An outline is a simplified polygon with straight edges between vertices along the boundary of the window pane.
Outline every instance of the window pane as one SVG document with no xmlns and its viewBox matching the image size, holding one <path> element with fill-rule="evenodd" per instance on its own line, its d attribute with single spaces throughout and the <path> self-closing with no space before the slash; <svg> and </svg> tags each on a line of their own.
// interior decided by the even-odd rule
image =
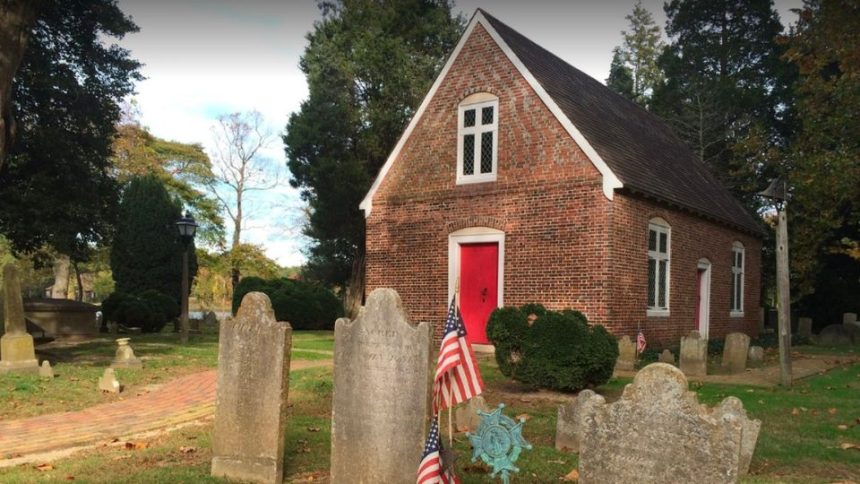
<svg viewBox="0 0 860 484">
<path fill-rule="evenodd" d="M 493 132 L 482 133 L 481 148 L 481 173 L 491 173 L 493 170 Z"/>
<path fill-rule="evenodd" d="M 476 116 L 476 112 L 473 108 L 464 112 L 464 127 L 471 127 L 475 126 Z"/>
<path fill-rule="evenodd" d="M 660 247 L 659 252 L 663 253 L 667 253 L 667 237 L 668 237 L 666 233 L 660 233 Z"/>
<path fill-rule="evenodd" d="M 732 274 L 731 285 L 730 309 L 735 310 L 737 307 L 736 298 L 735 300 L 736 293 L 735 286 L 736 288 L 736 283 L 737 279 L 735 274 Z"/>
<path fill-rule="evenodd" d="M 662 308 L 666 308 L 666 288 L 667 282 L 666 275 L 667 261 L 662 260 L 659 261 L 658 296 L 658 307 Z"/>
<path fill-rule="evenodd" d="M 484 107 L 482 110 L 482 124 L 485 125 L 492 124 L 494 116 L 494 109 L 491 105 L 491 107 Z"/>
<path fill-rule="evenodd" d="M 649 230 L 649 234 L 648 249 L 650 251 L 655 251 L 656 249 L 656 243 L 657 235 L 655 231 L 651 230 Z"/>
<path fill-rule="evenodd" d="M 463 143 L 463 175 L 472 175 L 474 172 L 474 159 L 475 139 L 475 135 L 465 135 Z"/>
<path fill-rule="evenodd" d="M 735 292 L 736 290 L 735 299 L 735 308 L 740 311 L 741 310 L 742 284 L 742 277 L 739 273 L 736 277 L 737 277 L 737 281 L 735 285 Z"/>
<path fill-rule="evenodd" d="M 656 307 L 656 290 L 655 286 L 656 280 L 656 263 L 655 259 L 649 258 L 648 263 L 648 307 Z"/>
<path fill-rule="evenodd" d="M 739 270 L 743 267 L 743 252 L 738 252 L 737 255 L 737 266 Z"/>
</svg>

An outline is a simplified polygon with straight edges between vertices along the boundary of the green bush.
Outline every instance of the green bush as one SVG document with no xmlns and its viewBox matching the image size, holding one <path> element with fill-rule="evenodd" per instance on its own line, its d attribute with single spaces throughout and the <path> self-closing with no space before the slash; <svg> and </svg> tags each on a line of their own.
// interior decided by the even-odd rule
<svg viewBox="0 0 860 484">
<path fill-rule="evenodd" d="M 271 301 L 277 320 L 289 322 L 293 329 L 302 330 L 310 330 L 333 329 L 335 320 L 344 314 L 343 306 L 340 300 L 330 291 L 324 287 L 316 284 L 284 278 L 265 280 L 255 277 L 248 277 L 241 280 L 234 291 L 232 310 L 236 313 L 243 297 L 250 292 L 258 291 L 267 294 Z"/>
<path fill-rule="evenodd" d="M 154 290 L 148 290 L 138 295 L 134 295 L 121 292 L 114 292 L 103 301 L 102 308 L 104 320 L 115 322 L 130 327 L 140 327 L 142 331 L 147 333 L 160 332 L 167 322 L 179 316 L 179 307 L 171 298 Z"/>
<path fill-rule="evenodd" d="M 172 298 L 154 289 L 149 289 L 139 294 L 138 297 L 145 301 L 153 310 L 158 312 L 162 315 L 165 322 L 171 321 L 179 317 L 181 309 L 178 303 Z"/>
<path fill-rule="evenodd" d="M 518 308 L 508 307 L 495 310 L 488 321 L 487 334 L 496 349 L 496 359 L 503 374 L 513 379 L 539 387 L 559 390 L 576 391 L 606 383 L 611 376 L 618 353 L 616 338 L 599 325 L 591 326 L 583 314 L 577 311 L 567 310 L 558 312 L 547 310 L 539 305 L 531 304 Z M 538 318 L 529 327 L 528 318 L 531 313 Z"/>
<path fill-rule="evenodd" d="M 119 307 L 124 301 L 128 299 L 129 295 L 119 291 L 115 291 L 102 301 L 101 308 L 104 320 L 116 322 L 117 320 L 117 311 Z"/>
</svg>

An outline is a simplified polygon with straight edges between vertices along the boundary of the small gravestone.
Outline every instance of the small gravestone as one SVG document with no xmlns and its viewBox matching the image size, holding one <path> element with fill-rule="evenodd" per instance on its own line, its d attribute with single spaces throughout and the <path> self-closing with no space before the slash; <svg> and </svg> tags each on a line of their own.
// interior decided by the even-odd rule
<svg viewBox="0 0 860 484">
<path fill-rule="evenodd" d="M 713 416 L 718 420 L 734 420 L 740 422 L 742 429 L 742 433 L 741 442 L 739 450 L 739 475 L 747 475 L 757 441 L 761 426 L 761 421 L 748 418 L 747 414 L 743 406 L 742 401 L 735 397 L 731 396 L 724 399 L 719 406 L 714 409 Z"/>
<path fill-rule="evenodd" d="M 584 424 L 583 420 L 585 416 L 592 413 L 592 406 L 597 401 L 591 398 L 595 393 L 591 390 L 587 390 L 580 391 L 575 400 L 564 405 L 559 406 L 558 413 L 555 446 L 556 449 L 561 451 L 580 452 L 580 445 Z"/>
<path fill-rule="evenodd" d="M 35 355 L 34 341 L 32 336 L 26 331 L 26 323 L 20 284 L 18 279 L 17 268 L 12 264 L 7 264 L 3 270 L 3 298 L 5 331 L 0 340 L 0 374 L 7 373 L 30 373 L 37 374 L 39 370 L 39 365 Z"/>
<path fill-rule="evenodd" d="M 764 358 L 764 351 L 763 347 L 759 346 L 750 346 L 748 353 L 748 360 L 753 363 L 759 363 L 763 362 Z"/>
<path fill-rule="evenodd" d="M 133 350 L 129 344 L 130 338 L 120 338 L 116 340 L 118 346 L 116 351 L 115 358 L 110 366 L 113 368 L 142 368 L 142 363 L 140 359 L 136 357 Z"/>
<path fill-rule="evenodd" d="M 218 323 L 218 319 L 216 314 L 212 311 L 207 311 L 203 317 L 203 325 L 207 327 L 215 327 Z"/>
<path fill-rule="evenodd" d="M 269 297 L 260 292 L 252 292 L 245 294 L 235 319 L 220 323 L 216 407 L 212 444 L 211 475 L 228 479 L 264 483 L 279 483 L 283 481 L 285 441 L 292 329 L 288 323 L 276 321 Z"/>
<path fill-rule="evenodd" d="M 54 373 L 52 368 L 48 360 L 44 360 L 41 365 L 39 369 L 39 374 L 40 378 L 47 379 L 54 379 Z"/>
<path fill-rule="evenodd" d="M 686 337 L 682 337 L 681 340 L 679 363 L 680 370 L 687 376 L 703 376 L 707 374 L 707 350 L 708 340 L 701 337 L 699 331 L 691 331 L 690 335 Z"/>
<path fill-rule="evenodd" d="M 857 318 L 857 314 L 855 313 L 844 313 L 843 316 L 843 325 L 851 325 L 856 324 L 858 320 Z"/>
<path fill-rule="evenodd" d="M 584 483 L 657 482 L 682 482 L 715 483 L 736 482 L 741 474 L 742 454 L 752 456 L 755 439 L 744 439 L 744 432 L 747 425 L 737 408 L 738 403 L 725 401 L 713 411 L 698 402 L 696 393 L 688 391 L 688 383 L 683 373 L 673 366 L 661 363 L 654 363 L 640 370 L 617 402 L 606 404 L 603 397 L 591 393 L 583 403 L 582 428 L 579 461 L 579 480 Z"/>
<path fill-rule="evenodd" d="M 115 393 L 119 394 L 121 390 L 121 386 L 117 379 L 113 368 L 106 368 L 103 376 L 99 379 L 98 386 L 99 390 L 103 392 Z"/>
<path fill-rule="evenodd" d="M 668 364 L 675 365 L 676 361 L 675 360 L 675 355 L 668 349 L 664 349 L 659 356 L 658 360 L 659 362 Z"/>
<path fill-rule="evenodd" d="M 411 484 L 415 482 L 417 465 L 421 460 L 428 414 L 429 392 L 429 365 L 430 329 L 426 323 L 410 324 L 398 294 L 394 290 L 381 288 L 371 293 L 355 320 L 339 319 L 335 326 L 334 382 L 332 412 L 331 483 L 372 483 Z"/>
<path fill-rule="evenodd" d="M 848 329 L 843 324 L 833 324 L 822 329 L 817 338 L 818 344 L 826 346 L 843 346 L 852 344 L 852 336 Z"/>
<path fill-rule="evenodd" d="M 454 409 L 454 427 L 457 432 L 475 431 L 482 420 L 477 410 L 487 412 L 488 408 L 483 396 L 479 395 L 460 405 Z"/>
<path fill-rule="evenodd" d="M 618 340 L 618 346 L 619 354 L 615 366 L 615 371 L 633 371 L 636 357 L 636 348 L 635 344 L 630 337 L 625 335 Z"/>
<path fill-rule="evenodd" d="M 798 336 L 805 338 L 810 338 L 812 334 L 812 318 L 806 317 L 800 317 L 798 320 L 798 330 L 797 332 Z"/>
<path fill-rule="evenodd" d="M 745 371 L 749 349 L 750 341 L 750 337 L 744 333 L 734 332 L 727 335 L 725 339 L 721 367 L 731 373 L 740 373 Z"/>
</svg>

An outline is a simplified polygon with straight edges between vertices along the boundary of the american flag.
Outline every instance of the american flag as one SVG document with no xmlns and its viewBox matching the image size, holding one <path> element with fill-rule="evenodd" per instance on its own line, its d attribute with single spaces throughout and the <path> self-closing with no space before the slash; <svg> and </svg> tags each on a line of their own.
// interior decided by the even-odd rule
<svg viewBox="0 0 860 484">
<path fill-rule="evenodd" d="M 455 298 L 451 303 L 445 325 L 444 333 L 437 363 L 434 385 L 433 414 L 468 400 L 482 393 L 483 387 L 483 382 L 471 347 L 467 340 L 467 334 L 461 316 L 457 307 Z"/>
<path fill-rule="evenodd" d="M 637 336 L 637 353 L 641 354 L 646 348 L 646 341 L 643 333 L 640 331 Z"/>
<path fill-rule="evenodd" d="M 426 441 L 422 460 L 419 466 L 417 476 L 417 484 L 458 484 L 460 482 L 450 470 L 444 468 L 441 460 L 440 453 L 442 449 L 438 421 L 438 416 L 434 416 L 428 437 Z"/>
</svg>

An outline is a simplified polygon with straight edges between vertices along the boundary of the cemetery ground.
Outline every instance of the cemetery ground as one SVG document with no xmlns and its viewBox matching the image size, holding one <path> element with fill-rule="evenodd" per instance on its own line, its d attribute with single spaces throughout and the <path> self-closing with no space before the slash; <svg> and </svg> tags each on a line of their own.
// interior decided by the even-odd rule
<svg viewBox="0 0 860 484">
<path fill-rule="evenodd" d="M 731 394 L 741 399 L 750 416 L 762 420 L 762 428 L 749 474 L 742 482 L 843 482 L 860 480 L 860 367 L 857 349 L 800 347 L 796 354 L 812 353 L 825 356 L 834 368 L 795 382 L 791 389 L 743 384 L 701 383 L 692 378 L 691 389 L 699 394 L 700 402 L 711 406 Z M 118 479 L 136 482 L 223 482 L 209 476 L 212 421 L 210 417 L 169 432 L 159 431 L 125 440 L 104 442 L 65 458 L 33 462 L 0 469 L 0 481 L 7 482 L 111 482 Z M 577 456 L 554 449 L 557 406 L 566 395 L 550 392 L 536 392 L 501 375 L 491 357 L 480 356 L 480 364 L 486 385 L 485 397 L 491 408 L 504 401 L 507 415 L 527 417 L 524 436 L 535 448 L 524 452 L 517 464 L 521 470 L 513 482 L 557 482 L 577 466 Z M 285 460 L 286 482 L 327 482 L 330 452 L 332 368 L 328 365 L 291 371 Z M 46 388 L 36 380 L 19 380 L 22 391 L 3 387 L 1 420 L 86 406 L 110 397 L 97 394 L 94 382 L 112 354 L 112 341 L 91 343 L 87 351 L 72 349 L 55 350 L 68 359 L 58 359 L 55 381 L 74 376 L 78 381 L 62 383 L 55 388 Z M 119 369 L 120 378 L 132 388 L 145 386 L 150 379 L 164 381 L 215 366 L 217 348 L 216 335 L 204 334 L 187 347 L 172 344 L 175 335 L 133 336 L 136 354 L 144 357 L 145 368 L 137 375 Z M 334 337 L 328 332 L 295 332 L 292 360 L 330 358 Z M 464 434 L 455 435 L 458 474 L 463 483 L 489 482 L 485 467 L 470 462 L 471 453 Z M 598 389 L 610 402 L 619 397 L 630 378 L 618 377 Z M 440 424 L 447 433 L 447 411 Z M 6 403 L 11 392 L 18 405 Z M 86 384 L 86 392 L 76 389 Z"/>
</svg>

